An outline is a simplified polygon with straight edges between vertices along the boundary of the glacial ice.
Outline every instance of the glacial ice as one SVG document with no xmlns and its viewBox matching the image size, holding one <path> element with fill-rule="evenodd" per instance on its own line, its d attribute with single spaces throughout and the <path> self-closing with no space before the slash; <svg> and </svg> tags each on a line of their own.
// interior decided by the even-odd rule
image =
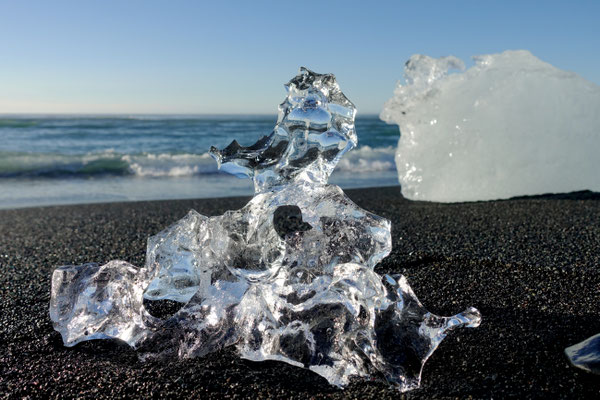
<svg viewBox="0 0 600 400">
<path fill-rule="evenodd" d="M 424 363 L 451 329 L 462 326 L 474 327 L 480 324 L 480 314 L 474 307 L 452 317 L 439 317 L 427 311 L 416 297 L 403 276 L 378 275 L 373 268 L 392 250 L 390 221 L 359 208 L 336 186 L 327 184 L 327 179 L 342 155 L 357 144 L 354 126 L 355 108 L 340 90 L 334 76 L 302 69 L 287 85 L 288 96 L 280 106 L 279 119 L 273 132 L 247 148 L 234 142 L 223 150 L 210 149 L 222 169 L 254 180 L 256 195 L 244 208 L 208 218 L 192 210 L 185 217 L 148 240 L 146 266 L 140 270 L 122 261 L 112 261 L 105 265 L 90 264 L 58 267 L 53 273 L 50 316 L 66 347 L 89 339 L 118 338 L 138 350 L 142 358 L 198 357 L 227 346 L 234 346 L 240 357 L 256 361 L 278 360 L 309 369 L 324 377 L 333 385 L 345 386 L 352 377 L 370 377 L 380 374 L 402 391 L 418 387 Z M 186 305 L 165 321 L 151 315 L 144 309 L 143 298 L 150 300 L 169 299 Z"/>
<path fill-rule="evenodd" d="M 565 349 L 565 353 L 569 359 L 572 365 L 589 372 L 600 374 L 600 334 L 597 334 L 579 343 Z"/>
<path fill-rule="evenodd" d="M 513 196 L 582 190 L 600 190 L 600 158 L 597 153 L 600 146 L 600 87 L 571 72 L 564 71 L 540 60 L 527 51 L 521 50 L 474 57 L 475 65 L 463 72 L 449 73 L 449 70 L 465 70 L 464 62 L 452 56 L 436 59 L 422 55 L 413 55 L 405 65 L 405 84 L 398 84 L 391 99 L 387 101 L 380 116 L 386 122 L 399 124 L 401 135 L 396 155 L 396 163 L 403 196 L 412 199 L 449 202 L 499 199 Z"/>
</svg>

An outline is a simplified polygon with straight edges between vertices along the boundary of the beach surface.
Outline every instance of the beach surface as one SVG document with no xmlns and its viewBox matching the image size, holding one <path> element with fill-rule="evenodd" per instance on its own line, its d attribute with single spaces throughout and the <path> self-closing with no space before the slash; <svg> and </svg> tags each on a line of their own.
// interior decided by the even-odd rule
<svg viewBox="0 0 600 400">
<path fill-rule="evenodd" d="M 600 194 L 588 192 L 520 198 L 502 201 L 448 204 L 409 201 L 402 198 L 399 187 L 346 190 L 358 205 L 392 221 L 393 251 L 376 269 L 378 273 L 403 273 L 419 299 L 430 312 L 450 316 L 472 305 L 481 311 L 483 319 L 479 328 L 452 331 L 425 365 L 421 388 L 402 395 L 407 398 L 592 398 L 600 394 L 600 377 L 572 368 L 562 350 L 600 331 Z M 201 358 L 163 363 L 138 361 L 136 352 L 116 341 L 91 341 L 69 348 L 63 346 L 60 335 L 53 330 L 48 314 L 51 274 L 55 266 L 122 259 L 140 267 L 145 263 L 146 239 L 185 215 L 192 208 L 207 216 L 242 207 L 249 198 L 208 199 L 96 204 L 0 210 L 0 397 L 103 398 L 166 398 L 399 398 L 401 394 L 382 381 L 357 380 L 343 390 L 330 386 L 324 379 L 309 371 L 278 362 L 257 363 L 239 359 L 231 348 Z M 168 313 L 168 305 L 156 312 Z"/>
</svg>

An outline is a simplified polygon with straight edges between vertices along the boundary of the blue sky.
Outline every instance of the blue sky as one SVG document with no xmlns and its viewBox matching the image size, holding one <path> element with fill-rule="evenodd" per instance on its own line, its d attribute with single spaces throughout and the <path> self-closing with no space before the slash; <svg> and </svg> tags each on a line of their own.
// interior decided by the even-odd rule
<svg viewBox="0 0 600 400">
<path fill-rule="evenodd" d="M 0 1 L 0 113 L 273 113 L 285 94 L 282 84 L 288 81 L 302 64 L 316 71 L 335 73 L 343 90 L 363 114 L 378 113 L 402 75 L 404 62 L 415 52 L 432 56 L 456 55 L 469 63 L 471 55 L 495 53 L 508 49 L 527 49 L 540 58 L 562 69 L 573 71 L 600 85 L 600 2 L 468 1 L 389 2 L 343 1 L 210 2 L 194 1 Z"/>
</svg>

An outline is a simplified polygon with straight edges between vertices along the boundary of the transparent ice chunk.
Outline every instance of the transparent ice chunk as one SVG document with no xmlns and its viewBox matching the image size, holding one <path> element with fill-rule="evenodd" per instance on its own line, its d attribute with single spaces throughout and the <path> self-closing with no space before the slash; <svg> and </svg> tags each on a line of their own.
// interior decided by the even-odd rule
<svg viewBox="0 0 600 400">
<path fill-rule="evenodd" d="M 54 328 L 61 333 L 65 346 L 72 346 L 84 340 L 112 338 L 122 340 L 134 347 L 152 332 L 152 326 L 159 321 L 150 315 L 143 307 L 143 291 L 146 283 L 145 272 L 123 261 L 112 261 L 104 265 L 92 263 L 75 266 L 62 266 L 53 271 L 50 307 L 50 316 L 54 324 Z"/>
<path fill-rule="evenodd" d="M 386 102 L 380 117 L 386 122 L 398 124 L 401 133 L 396 155 L 396 164 L 403 195 L 411 199 L 450 202 L 500 199 L 515 196 L 583 190 L 600 190 L 600 158 L 597 154 L 600 142 L 600 87 L 571 72 L 564 71 L 540 60 L 527 51 L 521 50 L 474 57 L 475 65 L 466 70 L 463 62 L 455 57 L 434 58 L 416 54 L 407 61 L 404 73 L 405 82 L 398 84 L 391 99 Z"/>
<path fill-rule="evenodd" d="M 474 308 L 452 317 L 438 317 L 426 311 L 402 276 L 379 276 L 373 269 L 392 249 L 390 221 L 357 207 L 337 186 L 327 184 L 327 179 L 342 155 L 358 143 L 354 129 L 355 108 L 339 89 L 333 74 L 321 75 L 302 68 L 300 74 L 287 84 L 288 96 L 280 107 L 279 119 L 273 132 L 250 147 L 241 147 L 235 141 L 224 150 L 211 149 L 221 168 L 238 175 L 254 178 L 256 194 L 244 208 L 208 218 L 192 210 L 185 217 L 148 240 L 146 266 L 139 269 L 121 261 L 113 261 L 104 266 L 94 264 L 60 267 L 54 272 L 50 315 L 65 344 L 72 345 L 84 340 L 107 338 L 120 339 L 137 348 L 142 358 L 199 357 L 227 346 L 234 346 L 241 357 L 255 361 L 278 360 L 309 369 L 323 376 L 333 385 L 345 386 L 352 377 L 368 377 L 379 372 L 402 391 L 418 387 L 423 365 L 450 329 L 462 326 L 478 326 L 480 314 Z M 144 300 L 170 299 L 184 304 L 172 317 L 163 320 L 150 316 L 142 304 Z"/>
</svg>

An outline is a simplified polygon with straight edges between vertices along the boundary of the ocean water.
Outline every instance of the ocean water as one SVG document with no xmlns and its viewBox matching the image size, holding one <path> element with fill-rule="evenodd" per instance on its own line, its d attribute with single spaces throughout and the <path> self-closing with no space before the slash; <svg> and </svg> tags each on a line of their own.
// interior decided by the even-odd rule
<svg viewBox="0 0 600 400">
<path fill-rule="evenodd" d="M 242 145 L 252 144 L 261 136 L 270 134 L 276 121 L 276 116 L 50 116 L 0 116 L 0 208 L 10 208 L 49 205 L 121 201 L 221 197 L 253 194 L 252 183 L 247 179 L 239 179 L 218 171 L 215 161 L 206 153 L 212 144 L 221 149 L 235 139 Z M 397 126 L 388 125 L 375 116 L 358 117 L 355 123 L 360 145 L 342 158 L 329 182 L 348 188 L 398 185 L 394 156 L 399 135 Z"/>
</svg>

